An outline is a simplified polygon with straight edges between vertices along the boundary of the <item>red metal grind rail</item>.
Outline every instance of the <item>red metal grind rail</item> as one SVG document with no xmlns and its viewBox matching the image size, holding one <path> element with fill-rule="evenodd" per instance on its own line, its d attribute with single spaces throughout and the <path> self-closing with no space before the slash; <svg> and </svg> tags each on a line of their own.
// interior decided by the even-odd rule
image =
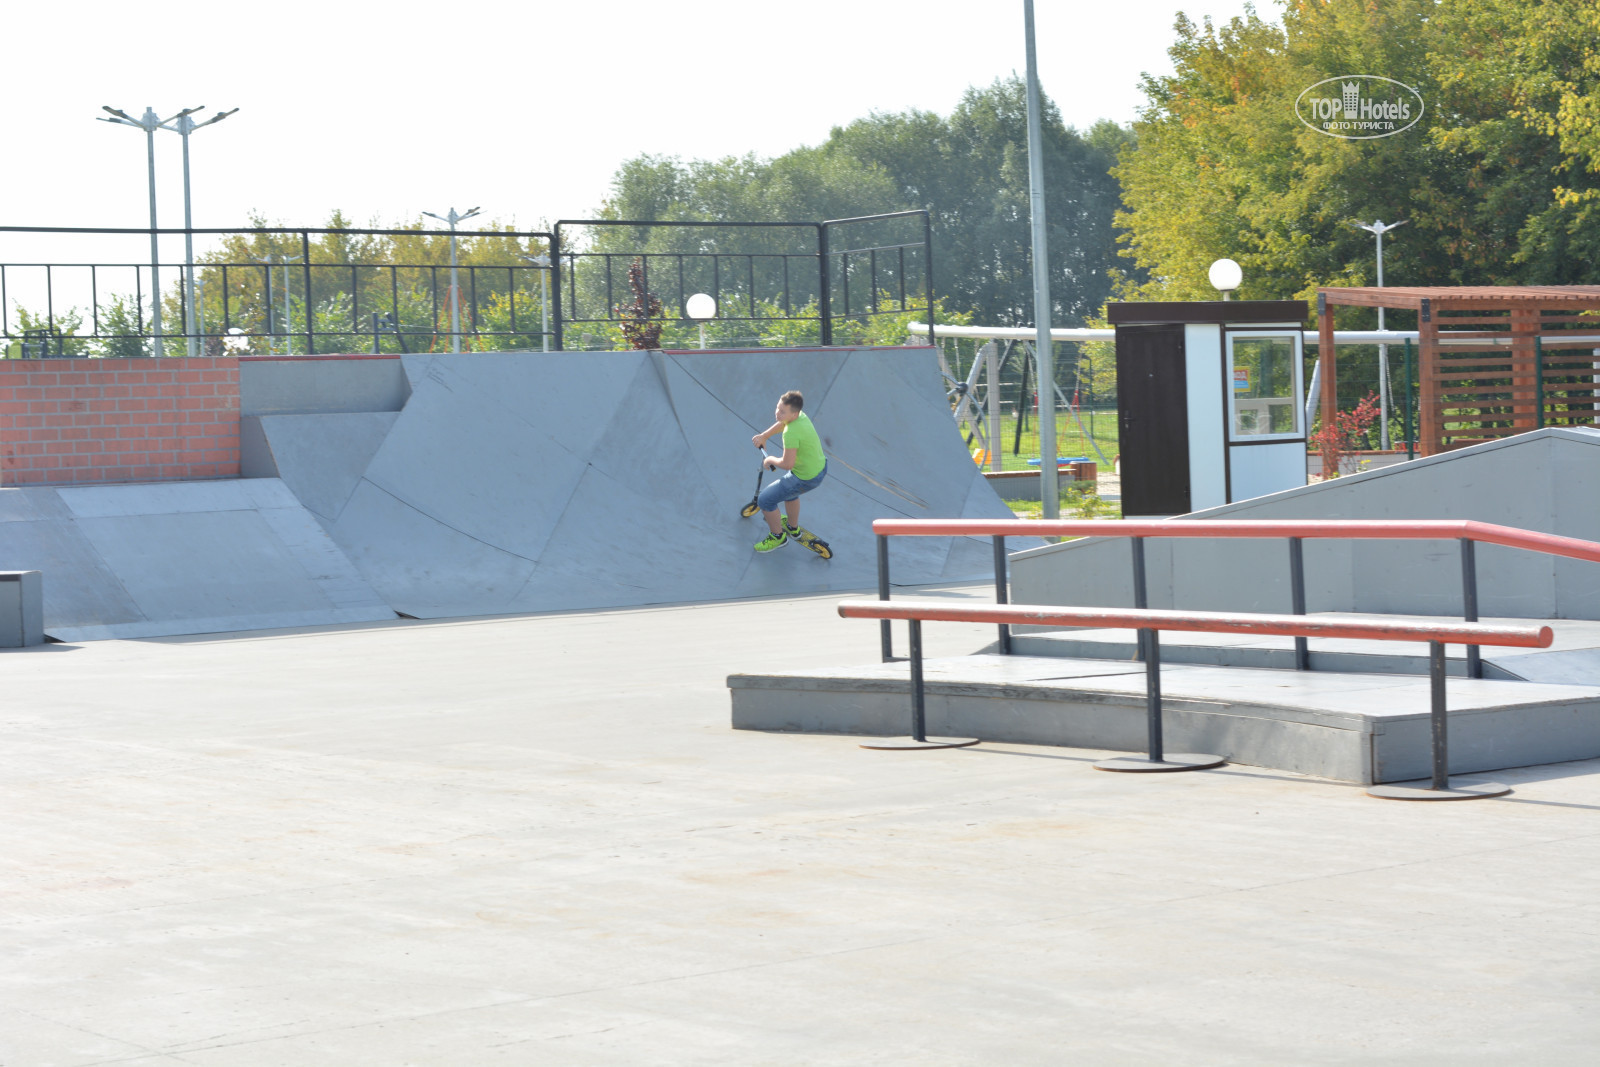
<svg viewBox="0 0 1600 1067">
<path fill-rule="evenodd" d="M 929 621 L 1135 629 L 1140 632 L 1145 655 L 1148 762 L 1164 764 L 1161 707 L 1159 633 L 1164 630 L 1273 636 L 1326 637 L 1397 641 L 1428 641 L 1430 650 L 1430 720 L 1432 744 L 1432 790 L 1449 790 L 1444 644 L 1453 643 L 1512 647 L 1549 648 L 1554 637 L 1549 625 L 1489 625 L 1474 623 L 1388 623 L 1369 620 L 1309 619 L 1288 615 L 1142 609 L 1077 608 L 1033 605 L 959 605 L 865 600 L 840 602 L 838 612 L 841 617 L 886 620 L 905 619 L 910 625 L 910 681 L 912 708 L 912 737 L 919 742 L 926 741 L 925 706 L 921 646 L 921 622 Z"/>
<path fill-rule="evenodd" d="M 1463 620 L 1476 623 L 1479 614 L 1474 544 L 1480 542 L 1600 563 L 1600 543 L 1469 520 L 988 520 L 879 519 L 872 526 L 877 537 L 879 600 L 889 600 L 888 536 L 987 536 L 993 538 L 997 604 L 1008 602 L 1004 540 L 1008 536 L 1071 536 L 1126 537 L 1131 540 L 1135 608 L 1148 608 L 1143 549 L 1144 538 L 1280 538 L 1288 540 L 1293 615 L 1306 614 L 1302 540 L 1310 538 L 1457 540 L 1461 551 Z M 1481 660 L 1476 643 L 1467 645 L 1467 676 L 1482 678 Z M 1310 670 L 1306 636 L 1295 637 L 1295 669 Z M 888 619 L 880 626 L 883 661 L 893 660 Z M 1000 653 L 1010 654 L 1009 625 L 999 625 Z"/>
</svg>

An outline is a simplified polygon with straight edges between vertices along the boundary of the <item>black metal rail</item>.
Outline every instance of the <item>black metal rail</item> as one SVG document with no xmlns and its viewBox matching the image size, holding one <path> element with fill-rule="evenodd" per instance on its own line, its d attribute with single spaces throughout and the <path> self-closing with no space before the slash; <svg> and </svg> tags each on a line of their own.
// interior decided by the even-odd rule
<svg viewBox="0 0 1600 1067">
<path fill-rule="evenodd" d="M 457 339 L 469 348 L 565 347 L 566 326 L 620 321 L 627 267 L 639 260 L 648 290 L 662 289 L 667 321 L 690 326 L 683 304 L 692 291 L 707 291 L 717 300 L 719 322 L 801 324 L 785 333 L 807 343 L 832 345 L 838 322 L 906 312 L 933 302 L 931 218 L 925 209 L 836 220 L 791 222 L 701 222 L 638 220 L 562 220 L 551 231 L 316 228 L 119 228 L 0 226 L 0 236 L 230 236 L 254 243 L 261 259 L 205 255 L 191 265 L 169 260 L 0 262 L 0 338 L 21 342 L 21 355 L 35 358 L 109 354 L 113 342 L 128 354 L 167 354 L 171 343 L 216 352 L 230 343 L 282 345 L 285 353 L 428 350 L 451 336 L 451 305 L 458 311 Z M 573 226 L 592 232 L 607 228 L 691 228 L 716 232 L 799 231 L 806 239 L 794 250 L 722 250 L 710 245 L 695 251 L 661 252 L 617 246 L 569 248 Z M 472 248 L 471 262 L 458 264 L 349 255 L 348 249 L 372 238 L 452 239 Z M 905 218 L 922 220 L 920 241 L 830 249 L 835 235 L 851 227 Z M 164 269 L 180 281 L 152 295 L 149 276 Z M 35 303 L 26 318 L 12 310 L 20 289 Z M 189 293 L 194 292 L 195 330 L 187 333 Z"/>
</svg>

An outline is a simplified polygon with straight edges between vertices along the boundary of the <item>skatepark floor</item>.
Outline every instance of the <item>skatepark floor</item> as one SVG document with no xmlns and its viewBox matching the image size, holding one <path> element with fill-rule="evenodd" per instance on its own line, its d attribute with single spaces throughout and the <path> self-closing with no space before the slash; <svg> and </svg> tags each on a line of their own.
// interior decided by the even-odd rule
<svg viewBox="0 0 1600 1067">
<path fill-rule="evenodd" d="M 1503 799 L 1427 805 L 1377 801 L 1354 786 L 1245 767 L 1174 776 L 1108 775 L 1088 766 L 1104 752 L 1001 744 L 919 753 L 868 752 L 846 737 L 732 731 L 726 675 L 875 660 L 876 624 L 836 618 L 832 595 L 681 606 L 57 645 L 0 652 L 7 697 L 1 710 L 0 1064 L 857 1064 L 862 1063 L 1591 1064 L 1600 1031 L 1600 760 L 1496 773 L 1516 791 Z M 925 630 L 928 656 L 972 653 L 993 640 L 991 628 L 948 624 Z M 983 585 L 915 593 L 988 597 Z"/>
</svg>

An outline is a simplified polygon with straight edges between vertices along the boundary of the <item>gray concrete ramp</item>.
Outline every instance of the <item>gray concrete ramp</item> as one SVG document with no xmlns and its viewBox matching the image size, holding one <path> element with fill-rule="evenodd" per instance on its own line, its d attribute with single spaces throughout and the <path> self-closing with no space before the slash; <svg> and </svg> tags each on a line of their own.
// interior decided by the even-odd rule
<svg viewBox="0 0 1600 1067">
<path fill-rule="evenodd" d="M 1564 427 L 1547 429 L 1194 513 L 1192 519 L 1469 519 L 1600 542 L 1600 431 Z M 1461 567 L 1458 547 L 1450 541 L 1306 540 L 1304 554 L 1308 610 L 1449 616 L 1461 611 Z M 1273 541 L 1151 538 L 1146 543 L 1150 607 L 1279 612 L 1291 610 L 1287 542 Z M 1600 565 L 1492 545 L 1479 545 L 1476 551 L 1481 614 L 1507 617 L 1600 619 Z M 1133 603 L 1127 540 L 1094 538 L 1021 552 L 1012 561 L 1013 597 L 1017 602 L 1115 606 Z"/>
<path fill-rule="evenodd" d="M 37 569 L 43 572 L 45 632 L 62 641 L 142 637 L 382 620 L 395 617 L 286 486 L 276 478 L 82 487 L 0 489 L 0 558 L 6 569 Z"/>
<path fill-rule="evenodd" d="M 931 349 L 866 349 L 432 355 L 402 360 L 411 393 L 400 413 L 262 417 L 262 429 L 283 478 L 324 524 L 361 573 L 396 610 L 422 618 L 678 602 L 871 587 L 877 578 L 871 520 L 881 517 L 1010 517 L 1010 512 L 986 484 L 952 425 Z M 796 545 L 759 556 L 750 548 L 764 530 L 760 518 L 738 518 L 754 490 L 759 461 L 749 437 L 770 425 L 777 396 L 791 387 L 802 390 L 829 457 L 829 479 L 803 501 L 802 522 L 832 544 L 836 557 L 828 562 Z M 903 585 L 989 577 L 992 566 L 988 543 L 906 538 L 894 545 L 893 578 Z"/>
</svg>

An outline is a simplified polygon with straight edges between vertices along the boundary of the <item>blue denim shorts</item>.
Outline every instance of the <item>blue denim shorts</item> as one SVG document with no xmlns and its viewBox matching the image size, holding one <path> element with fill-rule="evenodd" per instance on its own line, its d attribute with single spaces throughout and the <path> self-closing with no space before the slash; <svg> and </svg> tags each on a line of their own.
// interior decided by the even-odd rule
<svg viewBox="0 0 1600 1067">
<path fill-rule="evenodd" d="M 826 475 L 826 465 L 814 478 L 802 480 L 796 477 L 792 471 L 785 471 L 781 477 L 763 487 L 758 496 L 758 504 L 761 510 L 765 512 L 776 510 L 780 503 L 796 499 L 801 495 L 813 489 L 822 483 Z"/>
</svg>

